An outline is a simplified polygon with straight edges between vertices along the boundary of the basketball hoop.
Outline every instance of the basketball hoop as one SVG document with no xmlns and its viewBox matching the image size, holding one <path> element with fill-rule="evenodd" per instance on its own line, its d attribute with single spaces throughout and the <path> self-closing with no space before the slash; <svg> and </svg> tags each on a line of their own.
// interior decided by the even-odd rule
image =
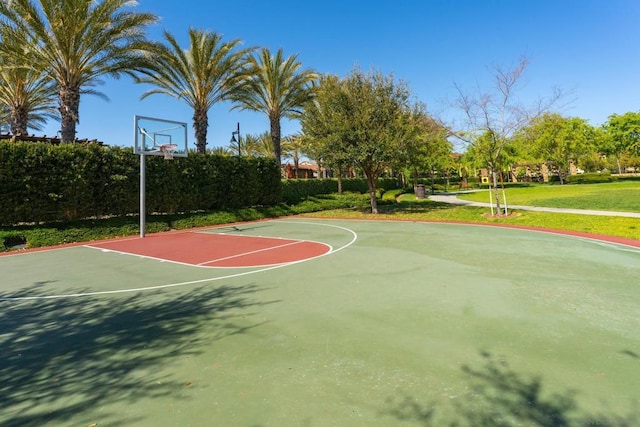
<svg viewBox="0 0 640 427">
<path fill-rule="evenodd" d="M 160 151 L 163 155 L 165 160 L 171 160 L 174 158 L 174 154 L 178 146 L 177 144 L 162 144 L 164 145 L 160 145 Z"/>
</svg>

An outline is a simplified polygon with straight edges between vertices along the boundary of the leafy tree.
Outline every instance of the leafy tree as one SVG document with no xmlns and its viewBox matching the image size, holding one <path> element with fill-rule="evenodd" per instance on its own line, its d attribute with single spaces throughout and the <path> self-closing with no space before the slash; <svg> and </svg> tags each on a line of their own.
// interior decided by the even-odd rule
<svg viewBox="0 0 640 427">
<path fill-rule="evenodd" d="M 621 161 L 622 155 L 626 153 L 640 155 L 640 112 L 628 112 L 622 115 L 618 115 L 614 114 L 609 117 L 607 122 L 603 127 L 607 136 L 608 143 L 602 147 L 604 154 L 613 155 L 616 160 L 619 172 L 622 172 Z"/>
<path fill-rule="evenodd" d="M 79 106 L 81 93 L 105 96 L 92 88 L 100 83 L 100 77 L 107 76 L 118 77 L 123 74 L 130 74 L 138 64 L 143 51 L 146 47 L 145 30 L 148 25 L 156 22 L 158 17 L 149 13 L 138 13 L 129 9 L 134 3 L 129 0 L 12 0 L 0 2 L 0 12 L 3 41 L 0 50 L 11 55 L 23 56 L 24 61 L 33 61 L 31 65 L 37 70 L 43 71 L 47 77 L 57 83 L 58 89 L 59 110 L 61 119 L 61 138 L 63 142 L 75 141 L 76 125 L 79 120 Z"/>
<path fill-rule="evenodd" d="M 498 148 L 496 145 L 496 138 L 489 132 L 477 136 L 470 144 L 468 148 L 468 153 L 473 155 L 477 167 L 481 169 L 488 168 L 491 178 L 491 188 L 497 189 L 499 184 L 503 183 L 503 172 L 509 168 L 513 160 L 513 146 L 517 140 L 511 137 L 504 141 L 504 145 Z M 500 209 L 498 200 L 497 209 Z M 498 197 L 497 190 L 495 196 Z"/>
<path fill-rule="evenodd" d="M 330 126 L 343 125 L 344 110 L 340 105 L 341 97 L 337 95 L 342 90 L 340 78 L 333 75 L 323 75 L 320 79 L 318 88 L 320 92 L 316 96 L 306 108 L 302 118 L 303 133 L 306 137 L 306 151 L 319 165 L 323 165 L 331 169 L 338 182 L 338 193 L 342 195 L 342 181 L 343 173 L 353 164 L 346 150 L 337 149 L 341 141 L 341 132 L 348 132 L 348 130 Z"/>
<path fill-rule="evenodd" d="M 402 158 L 398 159 L 400 162 L 399 167 L 407 167 L 413 179 L 414 187 L 417 183 L 417 178 L 421 175 L 427 174 L 431 176 L 433 185 L 436 171 L 442 171 L 448 167 L 450 162 L 452 150 L 452 144 L 448 139 L 449 133 L 445 126 L 444 126 L 425 112 L 423 105 L 418 104 L 414 106 L 414 110 L 411 117 L 413 121 L 413 133 L 405 135 L 407 136 L 402 148 Z"/>
<path fill-rule="evenodd" d="M 602 139 L 604 134 L 603 128 L 594 128 L 595 133 L 594 144 L 595 142 L 594 149 L 582 157 L 579 162 L 580 167 L 589 172 L 599 171 L 599 172 L 610 168 L 610 162 L 601 150 Z"/>
<path fill-rule="evenodd" d="M 189 50 L 183 50 L 173 35 L 166 31 L 163 33 L 166 44 L 155 43 L 141 70 L 143 74 L 136 77 L 136 82 L 150 84 L 156 87 L 144 93 L 142 99 L 155 94 L 164 94 L 183 101 L 193 109 L 193 125 L 195 133 L 197 151 L 204 154 L 207 145 L 208 113 L 212 106 L 229 98 L 236 89 L 242 78 L 248 55 L 253 49 L 234 50 L 242 42 L 238 40 L 223 43 L 221 34 L 189 28 Z"/>
<path fill-rule="evenodd" d="M 266 114 L 270 123 L 270 136 L 272 140 L 274 155 L 280 165 L 281 161 L 281 118 L 298 119 L 302 113 L 302 108 L 313 96 L 313 85 L 319 75 L 310 69 L 301 70 L 301 63 L 297 61 L 297 54 L 285 58 L 280 48 L 274 56 L 267 48 L 263 48 L 258 55 L 250 55 L 247 77 L 239 88 L 230 97 L 238 103 L 232 108 L 262 112 Z"/>
<path fill-rule="evenodd" d="M 337 163 L 357 165 L 366 175 L 370 196 L 372 213 L 377 213 L 376 187 L 378 179 L 385 170 L 396 162 L 404 143 L 414 132 L 411 107 L 409 102 L 410 92 L 404 83 L 394 81 L 393 76 L 385 76 L 378 72 L 366 74 L 355 68 L 345 79 L 330 77 L 323 79 L 318 89 L 316 100 L 307 105 L 302 123 L 304 133 L 318 141 L 322 154 Z"/>
<path fill-rule="evenodd" d="M 477 160 L 477 158 L 472 151 L 472 147 L 469 147 L 464 153 L 457 155 L 456 153 L 452 154 L 453 160 L 453 164 L 455 168 L 460 179 L 461 185 L 467 185 L 469 177 L 476 176 L 477 174 L 477 169 L 482 166 Z"/>
<path fill-rule="evenodd" d="M 583 119 L 575 117 L 571 118 L 564 117 L 558 114 L 545 114 L 535 120 L 521 132 L 524 138 L 531 146 L 531 152 L 539 159 L 543 161 L 550 161 L 558 169 L 561 185 L 563 181 L 563 177 L 569 170 L 571 160 L 577 163 L 580 157 L 590 152 L 595 134 L 594 129 Z"/>
<path fill-rule="evenodd" d="M 495 194 L 494 198 L 497 212 L 501 213 L 500 202 L 498 195 L 498 173 L 503 165 L 503 151 L 508 144 L 512 142 L 514 134 L 527 125 L 535 118 L 540 116 L 549 110 L 561 97 L 561 92 L 556 90 L 549 99 L 541 99 L 529 106 L 521 105 L 516 97 L 523 75 L 528 65 L 528 59 L 523 57 L 513 68 L 507 69 L 497 66 L 493 74 L 495 86 L 490 91 L 473 93 L 466 93 L 460 86 L 456 85 L 458 93 L 456 104 L 465 117 L 465 130 L 457 133 L 458 137 L 475 145 L 474 151 L 482 156 L 492 176 L 491 186 Z"/>
</svg>

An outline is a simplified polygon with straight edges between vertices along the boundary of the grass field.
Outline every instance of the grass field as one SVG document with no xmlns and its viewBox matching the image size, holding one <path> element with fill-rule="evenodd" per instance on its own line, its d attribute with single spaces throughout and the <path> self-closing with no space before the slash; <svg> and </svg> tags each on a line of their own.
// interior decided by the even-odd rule
<svg viewBox="0 0 640 427">
<path fill-rule="evenodd" d="M 640 221 L 636 218 L 614 217 L 528 211 L 511 211 L 510 217 L 490 217 L 488 208 L 450 205 L 443 203 L 434 202 L 427 199 L 417 201 L 414 195 L 408 194 L 403 196 L 398 204 L 379 206 L 380 213 L 373 216 L 368 208 L 330 210 L 311 213 L 306 216 L 325 218 L 373 219 L 386 219 L 412 221 L 435 221 L 481 223 L 547 228 L 621 237 L 640 240 Z M 486 196 L 485 192 L 480 196 Z"/>
<path fill-rule="evenodd" d="M 621 182 L 583 185 L 552 185 L 534 186 L 522 188 L 509 188 L 505 190 L 508 203 L 512 205 L 519 205 L 566 208 L 602 210 L 640 212 L 640 181 L 623 181 Z M 487 190 L 459 195 L 461 199 L 465 200 L 485 202 L 489 201 Z"/>
</svg>

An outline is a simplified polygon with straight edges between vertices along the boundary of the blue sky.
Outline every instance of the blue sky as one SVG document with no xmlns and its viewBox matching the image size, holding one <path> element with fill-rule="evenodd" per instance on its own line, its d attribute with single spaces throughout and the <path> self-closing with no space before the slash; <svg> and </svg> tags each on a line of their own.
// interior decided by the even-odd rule
<svg viewBox="0 0 640 427">
<path fill-rule="evenodd" d="M 244 46 L 267 47 L 273 51 L 283 47 L 285 55 L 297 54 L 304 67 L 345 77 L 356 65 L 365 71 L 374 69 L 406 81 L 417 100 L 424 102 L 429 110 L 445 120 L 454 120 L 457 112 L 450 106 L 456 95 L 454 83 L 469 91 L 477 87 L 487 91 L 492 83 L 491 66 L 510 67 L 524 54 L 531 61 L 525 75 L 526 86 L 518 93 L 526 102 L 550 95 L 554 87 L 561 87 L 573 101 L 560 113 L 584 118 L 598 127 L 611 115 L 640 110 L 640 1 L 634 0 L 399 0 L 392 1 L 334 0 L 303 2 L 296 0 L 226 0 L 139 0 L 137 10 L 153 12 L 161 17 L 161 22 L 149 31 L 150 38 L 158 39 L 165 28 L 185 43 L 189 26 L 221 33 L 225 40 L 242 39 Z M 110 98 L 108 102 L 93 96 L 82 96 L 78 138 L 96 138 L 110 145 L 133 146 L 133 116 L 141 115 L 187 122 L 189 126 L 189 147 L 194 148 L 191 111 L 178 100 L 156 94 L 142 101 L 139 96 L 150 87 L 134 84 L 128 76 L 115 80 L 107 78 L 99 89 Z M 231 103 L 220 103 L 209 111 L 208 148 L 227 145 L 239 121 L 242 134 L 259 134 L 269 129 L 268 119 L 260 113 L 230 111 Z M 283 121 L 283 135 L 299 132 L 299 124 Z M 43 132 L 52 136 L 59 128 L 59 123 L 51 122 Z"/>
</svg>

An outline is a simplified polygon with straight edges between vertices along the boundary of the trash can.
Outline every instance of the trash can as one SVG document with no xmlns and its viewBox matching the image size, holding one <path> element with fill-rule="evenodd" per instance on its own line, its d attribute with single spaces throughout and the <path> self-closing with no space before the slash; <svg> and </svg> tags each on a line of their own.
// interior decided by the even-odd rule
<svg viewBox="0 0 640 427">
<path fill-rule="evenodd" d="M 416 195 L 418 199 L 424 199 L 425 197 L 425 186 L 422 184 L 417 184 L 415 191 Z"/>
</svg>

